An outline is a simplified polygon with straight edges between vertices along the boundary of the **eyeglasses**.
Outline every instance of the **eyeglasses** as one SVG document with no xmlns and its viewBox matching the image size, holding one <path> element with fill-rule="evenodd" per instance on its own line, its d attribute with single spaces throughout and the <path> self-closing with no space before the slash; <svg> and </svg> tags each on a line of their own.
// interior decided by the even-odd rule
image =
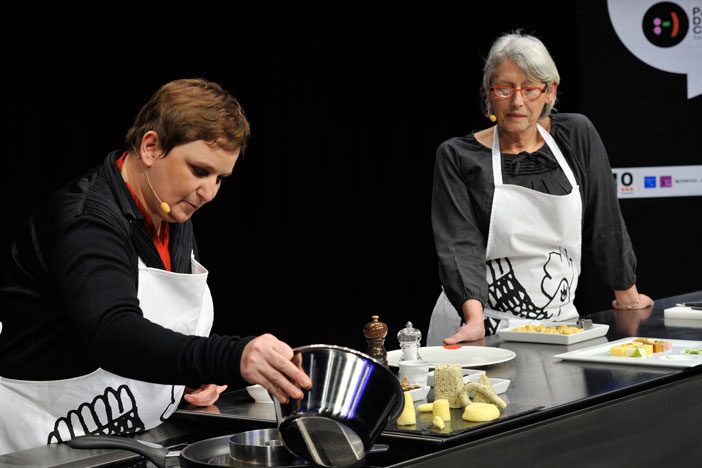
<svg viewBox="0 0 702 468">
<path fill-rule="evenodd" d="M 524 99 L 529 100 L 536 100 L 545 92 L 547 87 L 545 86 L 542 88 L 538 87 L 534 87 L 514 88 L 507 86 L 494 86 L 489 89 L 494 95 L 496 97 L 502 99 L 511 99 L 516 91 L 520 91 Z"/>
</svg>

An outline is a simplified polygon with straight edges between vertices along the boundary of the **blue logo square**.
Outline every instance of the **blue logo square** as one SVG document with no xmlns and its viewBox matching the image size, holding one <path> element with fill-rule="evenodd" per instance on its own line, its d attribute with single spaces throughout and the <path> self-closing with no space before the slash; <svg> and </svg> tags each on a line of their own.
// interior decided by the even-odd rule
<svg viewBox="0 0 702 468">
<path fill-rule="evenodd" d="M 656 188 L 656 177 L 654 176 L 647 176 L 645 177 L 644 178 L 644 187 L 647 188 Z"/>
</svg>

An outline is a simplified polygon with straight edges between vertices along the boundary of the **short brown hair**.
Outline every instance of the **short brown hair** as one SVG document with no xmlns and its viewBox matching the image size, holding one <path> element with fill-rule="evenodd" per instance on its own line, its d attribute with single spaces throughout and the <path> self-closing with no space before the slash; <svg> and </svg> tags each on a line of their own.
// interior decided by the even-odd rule
<svg viewBox="0 0 702 468">
<path fill-rule="evenodd" d="M 164 155 L 176 146 L 193 141 L 201 140 L 229 151 L 239 150 L 244 153 L 250 133 L 250 127 L 242 108 L 238 101 L 218 84 L 204 79 L 180 79 L 168 83 L 162 86 L 141 109 L 126 136 L 126 145 L 128 149 L 138 155 L 143 136 L 149 131 L 155 131 L 159 137 L 159 142 Z"/>
</svg>

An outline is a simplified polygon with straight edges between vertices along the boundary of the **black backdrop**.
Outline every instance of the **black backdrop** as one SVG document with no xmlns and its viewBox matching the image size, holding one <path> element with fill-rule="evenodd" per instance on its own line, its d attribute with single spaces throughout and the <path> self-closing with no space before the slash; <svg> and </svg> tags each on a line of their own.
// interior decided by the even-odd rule
<svg viewBox="0 0 702 468">
<path fill-rule="evenodd" d="M 408 319 L 426 334 L 431 310 L 440 291 L 429 217 L 434 151 L 443 140 L 488 126 L 479 106 L 482 59 L 496 35 L 519 27 L 542 38 L 557 62 L 561 76 L 559 111 L 587 113 L 595 123 L 609 148 L 613 166 L 695 164 L 676 157 L 693 152 L 692 137 L 673 150 L 667 130 L 660 135 L 661 159 L 641 160 L 627 149 L 631 144 L 644 145 L 637 118 L 669 129 L 681 124 L 683 132 L 696 126 L 691 117 L 699 114 L 700 99 L 684 100 L 684 76 L 655 71 L 630 55 L 619 42 L 609 24 L 604 0 L 558 3 L 557 19 L 540 7 L 504 3 L 481 6 L 433 3 L 414 8 L 402 3 L 380 8 L 359 2 L 326 6 L 310 2 L 292 6 L 240 4 L 216 11 L 139 12 L 105 11 L 88 18 L 70 15 L 38 18 L 36 14 L 14 18 L 16 32 L 4 35 L 6 133 L 2 177 L 6 219 L 18 220 L 42 197 L 101 160 L 111 150 L 122 147 L 122 138 L 140 107 L 161 84 L 176 78 L 201 76 L 220 83 L 241 101 L 252 123 L 251 146 L 216 199 L 194 217 L 203 263 L 208 267 L 216 310 L 215 333 L 254 334 L 269 331 L 294 345 L 324 342 L 365 349 L 361 328 L 376 313 L 389 325 L 388 350 L 398 346 L 394 336 Z M 699 202 L 699 197 L 668 200 L 628 200 L 621 203 L 639 257 L 640 289 L 656 297 L 700 288 L 690 257 L 699 264 L 699 227 L 681 232 L 672 226 Z M 586 261 L 577 300 L 582 314 L 605 308 L 611 296 Z M 677 94 L 640 94 L 654 80 Z M 632 94 L 624 104 L 616 84 L 633 78 Z M 3 264 L 7 259 L 12 229 L 5 228 L 2 239 Z M 671 101 L 687 119 L 670 120 Z M 668 251 L 673 243 L 689 257 L 672 257 Z"/>
</svg>

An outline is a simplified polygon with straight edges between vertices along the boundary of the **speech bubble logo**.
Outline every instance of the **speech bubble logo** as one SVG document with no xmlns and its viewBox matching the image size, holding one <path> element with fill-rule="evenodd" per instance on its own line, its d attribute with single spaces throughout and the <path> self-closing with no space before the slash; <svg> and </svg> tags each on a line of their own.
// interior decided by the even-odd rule
<svg viewBox="0 0 702 468">
<path fill-rule="evenodd" d="M 702 0 L 684 0 L 663 2 L 652 0 L 608 0 L 609 15 L 616 34 L 628 50 L 641 61 L 655 68 L 669 72 L 687 75 L 687 98 L 691 99 L 702 94 Z"/>
<path fill-rule="evenodd" d="M 642 27 L 645 36 L 649 42 L 657 46 L 666 48 L 674 46 L 680 43 L 686 36 L 689 26 L 687 16 L 683 9 L 676 4 L 671 2 L 663 2 L 652 5 L 646 12 L 643 18 Z"/>
</svg>

